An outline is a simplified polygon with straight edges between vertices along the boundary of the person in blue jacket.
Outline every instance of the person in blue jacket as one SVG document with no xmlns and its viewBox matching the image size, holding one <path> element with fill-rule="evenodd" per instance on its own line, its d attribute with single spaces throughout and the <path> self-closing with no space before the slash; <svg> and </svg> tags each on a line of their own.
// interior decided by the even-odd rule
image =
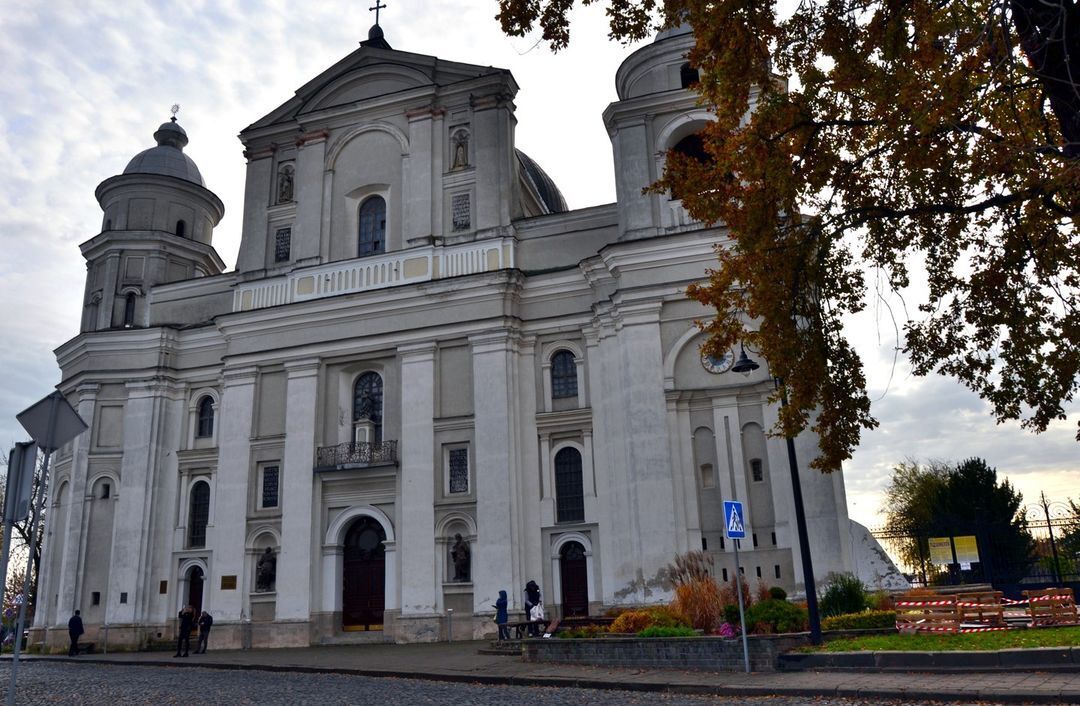
<svg viewBox="0 0 1080 706">
<path fill-rule="evenodd" d="M 495 605 L 496 611 L 495 621 L 498 626 L 498 640 L 510 640 L 508 625 L 508 617 L 507 608 L 508 602 L 506 590 L 500 590 L 498 598 Z"/>
</svg>

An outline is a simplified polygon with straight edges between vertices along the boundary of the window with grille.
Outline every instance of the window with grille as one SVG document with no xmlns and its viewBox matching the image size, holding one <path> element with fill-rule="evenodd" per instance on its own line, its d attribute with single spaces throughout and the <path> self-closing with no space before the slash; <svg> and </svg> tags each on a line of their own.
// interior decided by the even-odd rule
<svg viewBox="0 0 1080 706">
<path fill-rule="evenodd" d="M 204 396 L 199 402 L 197 410 L 197 425 L 196 436 L 199 438 L 207 438 L 213 436 L 214 418 L 214 404 L 213 399 L 209 396 Z"/>
<path fill-rule="evenodd" d="M 359 241 L 358 256 L 363 256 L 381 253 L 385 251 L 386 212 L 386 202 L 381 196 L 374 196 L 364 200 L 359 209 Z"/>
<path fill-rule="evenodd" d="M 752 479 L 753 482 L 763 482 L 764 478 L 762 461 L 759 459 L 752 459 L 750 463 Z"/>
<path fill-rule="evenodd" d="M 383 400 L 383 383 L 381 378 L 377 373 L 369 371 L 358 377 L 354 385 L 353 423 L 368 420 L 374 427 L 372 439 L 375 443 L 381 443 L 381 428 Z"/>
<path fill-rule="evenodd" d="M 291 228 L 280 228 L 275 232 L 274 255 L 274 262 L 277 263 L 289 261 L 291 256 Z"/>
<path fill-rule="evenodd" d="M 278 507 L 279 501 L 279 466 L 275 465 L 264 466 L 262 473 L 261 507 L 265 509 L 274 508 Z"/>
<path fill-rule="evenodd" d="M 455 449 L 450 449 L 448 453 L 449 493 L 469 493 L 468 448 L 457 448 Z"/>
<path fill-rule="evenodd" d="M 206 546 L 206 532 L 209 516 L 210 490 L 208 483 L 200 481 L 193 485 L 190 497 L 188 531 L 188 548 L 201 548 Z"/>
<path fill-rule="evenodd" d="M 552 399 L 577 397 L 578 393 L 577 366 L 574 355 L 570 351 L 562 350 L 555 353 L 551 360 L 551 373 Z"/>
<path fill-rule="evenodd" d="M 580 454 L 576 449 L 568 447 L 559 451 L 555 457 L 555 477 L 557 522 L 584 522 L 584 501 L 582 471 L 582 459 Z"/>
</svg>

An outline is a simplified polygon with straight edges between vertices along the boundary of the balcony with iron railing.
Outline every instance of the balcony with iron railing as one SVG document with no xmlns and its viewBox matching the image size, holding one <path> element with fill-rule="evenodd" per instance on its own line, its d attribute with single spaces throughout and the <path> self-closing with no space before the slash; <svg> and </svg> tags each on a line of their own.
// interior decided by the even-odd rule
<svg viewBox="0 0 1080 706">
<path fill-rule="evenodd" d="M 315 472 L 370 468 L 384 466 L 394 466 L 398 465 L 397 452 L 397 440 L 376 442 L 348 442 L 332 446 L 317 448 Z"/>
</svg>

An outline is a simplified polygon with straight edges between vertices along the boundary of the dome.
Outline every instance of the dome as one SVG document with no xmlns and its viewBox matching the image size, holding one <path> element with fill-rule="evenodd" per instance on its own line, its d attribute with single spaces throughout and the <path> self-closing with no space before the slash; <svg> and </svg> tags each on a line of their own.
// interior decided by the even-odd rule
<svg viewBox="0 0 1080 706">
<path fill-rule="evenodd" d="M 558 213 L 565 212 L 569 209 L 561 192 L 550 177 L 535 161 L 522 151 L 515 149 L 518 160 L 529 180 L 535 188 L 547 209 L 551 213 Z"/>
<path fill-rule="evenodd" d="M 658 33 L 653 42 L 657 42 L 693 33 L 692 27 L 686 22 L 684 21 L 677 25 L 666 29 Z"/>
<path fill-rule="evenodd" d="M 205 186 L 201 173 L 193 160 L 182 152 L 183 148 L 189 142 L 186 133 L 173 119 L 161 125 L 154 134 L 157 145 L 138 154 L 130 161 L 122 174 L 153 174 L 174 177 Z"/>
</svg>

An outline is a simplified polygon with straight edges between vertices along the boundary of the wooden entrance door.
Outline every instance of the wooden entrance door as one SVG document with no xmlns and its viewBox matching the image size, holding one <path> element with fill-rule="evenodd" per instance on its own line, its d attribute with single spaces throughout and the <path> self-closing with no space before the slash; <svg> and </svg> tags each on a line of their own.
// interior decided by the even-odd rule
<svg viewBox="0 0 1080 706">
<path fill-rule="evenodd" d="M 188 573 L 188 593 L 187 604 L 193 606 L 196 616 L 200 615 L 202 610 L 202 606 L 204 583 L 204 575 L 201 568 L 195 566 L 190 569 Z"/>
<path fill-rule="evenodd" d="M 577 542 L 569 542 L 563 546 L 560 552 L 560 567 L 563 617 L 584 617 L 588 615 L 588 583 L 586 558 L 583 546 Z"/>
<path fill-rule="evenodd" d="M 385 602 L 385 532 L 378 522 L 368 517 L 362 517 L 354 522 L 347 533 L 344 546 L 343 569 L 342 617 L 344 630 L 382 630 L 383 618 Z"/>
</svg>

